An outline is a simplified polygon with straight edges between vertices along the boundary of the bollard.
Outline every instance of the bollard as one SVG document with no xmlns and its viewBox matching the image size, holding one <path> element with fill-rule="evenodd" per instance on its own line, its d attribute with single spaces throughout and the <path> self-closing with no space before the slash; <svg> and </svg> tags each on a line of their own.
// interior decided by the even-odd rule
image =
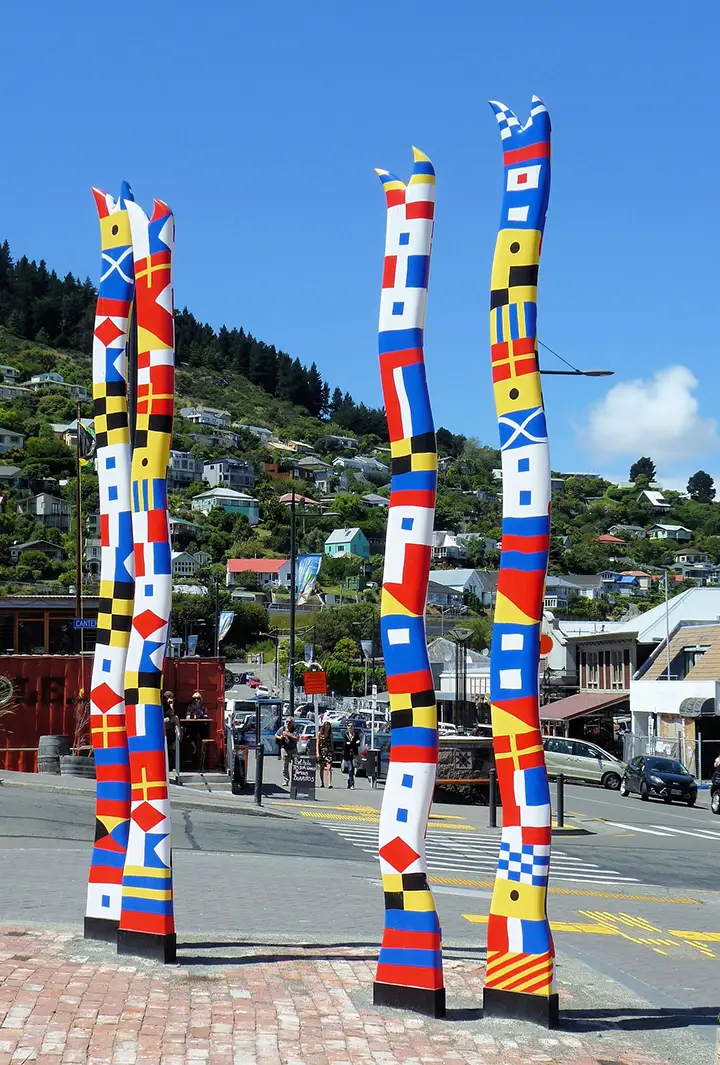
<svg viewBox="0 0 720 1065">
<path fill-rule="evenodd" d="M 262 790 L 263 776 L 264 754 L 264 746 L 262 740 L 256 747 L 255 779 L 254 786 L 254 801 L 256 806 L 262 806 Z"/>
<path fill-rule="evenodd" d="M 556 777 L 557 803 L 556 827 L 560 828 L 564 828 L 564 774 L 560 773 Z"/>
<path fill-rule="evenodd" d="M 497 828 L 497 772 L 495 768 L 491 768 L 488 775 L 489 777 L 489 828 Z"/>
</svg>

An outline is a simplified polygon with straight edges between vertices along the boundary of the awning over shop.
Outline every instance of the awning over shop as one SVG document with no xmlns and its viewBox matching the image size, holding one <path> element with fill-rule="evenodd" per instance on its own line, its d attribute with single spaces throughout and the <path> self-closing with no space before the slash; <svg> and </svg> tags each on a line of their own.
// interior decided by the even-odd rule
<svg viewBox="0 0 720 1065">
<path fill-rule="evenodd" d="M 628 693 L 597 693 L 579 693 L 548 704 L 540 708 L 540 720 L 545 721 L 565 721 L 600 711 L 622 703 L 628 700 Z"/>
</svg>

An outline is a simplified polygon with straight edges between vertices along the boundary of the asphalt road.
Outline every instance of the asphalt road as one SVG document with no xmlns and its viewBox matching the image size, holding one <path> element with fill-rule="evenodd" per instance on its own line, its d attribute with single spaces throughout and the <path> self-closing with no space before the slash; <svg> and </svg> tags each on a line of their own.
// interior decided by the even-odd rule
<svg viewBox="0 0 720 1065">
<path fill-rule="evenodd" d="M 709 812 L 706 793 L 696 809 L 642 802 L 590 787 L 568 786 L 565 805 L 573 823 L 588 835 L 555 834 L 547 911 L 554 926 L 561 980 L 564 958 L 580 959 L 602 977 L 630 990 L 660 1010 L 717 1009 L 717 968 L 720 957 L 720 894 L 717 890 L 716 856 L 720 842 L 720 820 Z M 269 809 L 291 815 L 281 820 L 195 809 L 174 809 L 174 878 L 177 926 L 182 950 L 183 933 L 201 934 L 206 943 L 241 945 L 244 934 L 325 943 L 379 942 L 384 911 L 377 862 L 377 812 L 383 796 L 361 780 L 355 793 L 341 789 L 342 778 L 315 804 L 268 803 Z M 27 787 L 0 789 L 0 921 L 80 927 L 84 913 L 86 876 L 93 835 L 94 798 L 45 792 Z M 487 808 L 444 804 L 434 807 L 427 840 L 430 874 L 447 946 L 468 952 L 483 950 L 499 833 L 488 828 Z"/>
</svg>

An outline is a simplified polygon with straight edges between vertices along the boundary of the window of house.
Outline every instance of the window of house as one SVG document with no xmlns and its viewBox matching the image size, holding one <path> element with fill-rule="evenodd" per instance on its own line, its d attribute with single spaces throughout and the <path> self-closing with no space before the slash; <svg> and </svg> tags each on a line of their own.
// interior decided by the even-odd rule
<svg viewBox="0 0 720 1065">
<path fill-rule="evenodd" d="M 623 690 L 625 686 L 623 652 L 620 650 L 612 650 L 610 653 L 610 686 L 612 690 Z"/>
<path fill-rule="evenodd" d="M 598 652 L 593 651 L 586 654 L 586 688 L 598 689 L 600 685 L 600 671 L 599 656 Z"/>
<path fill-rule="evenodd" d="M 684 665 L 684 676 L 700 661 L 708 649 L 708 646 L 692 646 L 683 649 Z"/>
</svg>

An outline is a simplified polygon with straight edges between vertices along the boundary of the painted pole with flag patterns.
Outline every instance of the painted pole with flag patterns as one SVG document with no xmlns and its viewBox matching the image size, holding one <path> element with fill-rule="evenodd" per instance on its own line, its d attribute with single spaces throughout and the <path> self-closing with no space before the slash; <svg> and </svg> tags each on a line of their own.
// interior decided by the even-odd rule
<svg viewBox="0 0 720 1065">
<path fill-rule="evenodd" d="M 171 555 L 167 503 L 167 473 L 174 412 L 174 309 L 172 275 L 174 220 L 168 205 L 156 199 L 150 219 L 138 204 L 128 202 L 135 270 L 138 343 L 137 408 L 130 479 L 136 582 L 125 676 L 125 704 L 131 780 L 131 810 L 118 936 L 118 951 L 169 962 L 176 958 L 170 838 L 171 821 L 161 688 L 163 663 L 168 639 L 172 588 Z"/>
<path fill-rule="evenodd" d="M 490 323 L 492 379 L 500 436 L 503 482 L 502 544 L 491 652 L 491 695 L 493 742 L 503 813 L 500 852 L 488 922 L 486 980 L 483 1007 L 485 1016 L 527 1020 L 553 1027 L 558 1024 L 558 1001 L 554 983 L 554 948 L 546 908 L 551 840 L 550 796 L 539 718 L 540 631 L 549 543 L 550 475 L 549 447 L 537 354 L 536 304 L 539 263 L 550 189 L 551 123 L 542 100 L 533 97 L 529 120 L 523 125 L 505 104 L 490 102 L 500 129 L 504 166 L 504 196 L 491 276 Z"/>
<path fill-rule="evenodd" d="M 404 1008 L 436 1017 L 446 1014 L 440 926 L 427 875 L 425 836 L 437 770 L 438 732 L 433 680 L 427 653 L 424 615 L 429 575 L 437 474 L 437 451 L 424 365 L 424 324 L 434 220 L 435 171 L 428 157 L 415 148 L 413 173 L 407 186 L 388 171 L 377 171 L 384 186 L 387 208 L 386 240 L 379 322 L 380 368 L 391 450 L 391 484 L 381 607 L 381 632 L 391 712 L 390 760 L 379 823 L 379 855 L 385 903 L 385 924 L 373 993 L 374 1004 Z"/>
<path fill-rule="evenodd" d="M 127 354 L 130 314 L 135 287 L 132 242 L 127 205 L 134 197 L 128 184 L 123 182 L 118 200 L 96 188 L 92 190 L 100 222 L 102 265 L 95 319 L 92 358 L 95 454 L 98 479 L 101 548 L 99 609 L 90 696 L 90 722 L 96 769 L 96 828 L 89 875 L 84 933 L 87 938 L 116 941 L 121 908 L 121 886 L 126 855 L 130 813 L 130 774 L 125 716 L 124 681 L 135 587 L 130 492 L 130 449 L 127 384 Z M 79 453 L 89 455 L 88 437 L 78 417 Z"/>
</svg>

